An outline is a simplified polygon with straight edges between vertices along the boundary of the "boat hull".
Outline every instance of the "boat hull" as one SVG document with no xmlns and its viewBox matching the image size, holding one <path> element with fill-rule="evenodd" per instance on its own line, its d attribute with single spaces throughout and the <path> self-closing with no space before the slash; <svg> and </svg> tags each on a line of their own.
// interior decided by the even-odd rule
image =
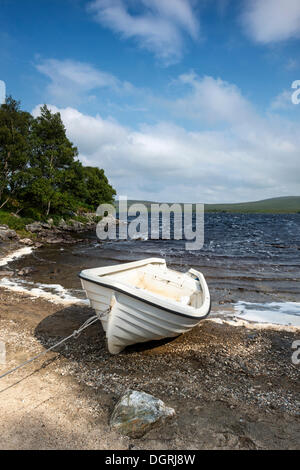
<svg viewBox="0 0 300 470">
<path fill-rule="evenodd" d="M 97 287 L 97 293 L 94 284 L 85 280 L 81 282 L 86 292 L 92 306 L 99 318 L 106 334 L 108 349 L 111 354 L 118 354 L 126 347 L 133 344 L 166 338 L 174 337 L 187 332 L 196 326 L 202 320 L 198 318 L 189 318 L 173 313 L 164 310 L 133 298 L 125 294 L 108 289 L 101 286 Z"/>
<path fill-rule="evenodd" d="M 120 289 L 101 284 L 95 278 L 89 279 L 86 272 L 80 275 L 82 285 L 91 304 L 99 318 L 106 334 L 108 349 L 111 354 L 118 354 L 126 347 L 133 344 L 166 338 L 175 337 L 190 330 L 209 314 L 210 308 L 210 297 L 206 299 L 205 308 L 198 311 L 199 315 L 191 315 L 184 313 L 178 308 L 170 308 L 167 303 L 162 305 L 146 298 L 139 298 L 139 296 L 125 292 Z"/>
</svg>

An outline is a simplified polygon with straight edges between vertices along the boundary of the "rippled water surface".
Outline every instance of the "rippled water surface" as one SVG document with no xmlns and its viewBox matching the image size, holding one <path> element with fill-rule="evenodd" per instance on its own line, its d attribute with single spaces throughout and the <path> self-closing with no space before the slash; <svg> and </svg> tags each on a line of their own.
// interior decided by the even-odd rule
<svg viewBox="0 0 300 470">
<path fill-rule="evenodd" d="M 98 243 L 94 233 L 86 234 L 84 242 L 76 245 L 45 247 L 35 251 L 30 255 L 13 262 L 11 267 L 33 266 L 38 270 L 24 281 L 37 282 L 41 285 L 46 284 L 58 284 L 71 291 L 75 296 L 82 296 L 80 283 L 77 274 L 81 269 L 131 261 L 155 256 L 165 258 L 170 267 L 183 271 L 191 267 L 201 270 L 205 275 L 210 288 L 213 304 L 235 303 L 239 301 L 256 302 L 300 302 L 300 214 L 289 215 L 212 213 L 205 215 L 205 245 L 200 251 L 185 251 L 185 240 L 151 240 L 111 241 Z"/>
</svg>

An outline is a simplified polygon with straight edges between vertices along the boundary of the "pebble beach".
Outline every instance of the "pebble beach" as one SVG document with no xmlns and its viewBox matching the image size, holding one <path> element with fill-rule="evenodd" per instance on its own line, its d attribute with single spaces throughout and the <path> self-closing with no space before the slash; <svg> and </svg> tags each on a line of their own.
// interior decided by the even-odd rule
<svg viewBox="0 0 300 470">
<path fill-rule="evenodd" d="M 0 381 L 1 437 L 0 449 L 248 449 L 298 449 L 300 440 L 299 391 L 299 366 L 292 362 L 292 343 L 300 338 L 300 329 L 296 326 L 261 324 L 230 317 L 232 306 L 214 305 L 211 317 L 188 333 L 174 339 L 132 346 L 120 355 L 112 356 L 107 352 L 105 335 L 99 322 L 95 323 L 77 338 L 70 341 Z M 62 301 L 57 298 L 42 298 L 37 293 L 19 292 L 2 286 L 0 290 L 0 340 L 6 345 L 6 363 L 0 365 L 1 374 L 48 348 L 80 326 L 93 312 L 84 300 L 76 303 L 69 299 Z M 139 439 L 128 438 L 112 430 L 109 423 L 114 407 L 122 394 L 129 388 L 149 393 L 162 400 L 176 411 L 176 416 Z M 218 310 L 227 308 L 228 318 L 218 315 Z"/>
</svg>

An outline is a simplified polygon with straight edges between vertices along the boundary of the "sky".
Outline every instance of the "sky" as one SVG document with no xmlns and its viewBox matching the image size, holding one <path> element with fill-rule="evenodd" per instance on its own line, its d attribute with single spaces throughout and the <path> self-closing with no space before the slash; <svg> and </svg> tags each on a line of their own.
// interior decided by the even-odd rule
<svg viewBox="0 0 300 470">
<path fill-rule="evenodd" d="M 54 111 L 60 112 L 69 137 L 78 148 L 80 160 L 85 164 L 102 167 L 118 194 L 133 199 L 173 202 L 198 202 L 213 203 L 251 201 L 280 196 L 300 195 L 300 135 L 299 128 L 300 106 L 292 96 L 298 90 L 292 88 L 293 81 L 300 80 L 300 0 L 0 0 L 0 81 L 5 81 L 7 94 L 21 101 L 21 107 L 36 116 L 44 102 Z"/>
</svg>

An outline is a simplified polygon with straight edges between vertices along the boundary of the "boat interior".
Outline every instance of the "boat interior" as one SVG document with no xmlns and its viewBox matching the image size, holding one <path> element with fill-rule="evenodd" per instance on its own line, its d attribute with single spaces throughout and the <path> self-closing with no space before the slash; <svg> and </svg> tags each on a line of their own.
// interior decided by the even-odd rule
<svg viewBox="0 0 300 470">
<path fill-rule="evenodd" d="M 195 308 L 201 307 L 203 300 L 202 292 L 200 286 L 199 281 L 195 279 L 188 273 L 183 273 L 173 270 L 167 268 L 165 264 L 148 264 L 146 265 L 124 270 L 102 276 L 102 278 L 109 278 L 125 285 L 134 287 L 150 293 L 165 299 Z"/>
</svg>

